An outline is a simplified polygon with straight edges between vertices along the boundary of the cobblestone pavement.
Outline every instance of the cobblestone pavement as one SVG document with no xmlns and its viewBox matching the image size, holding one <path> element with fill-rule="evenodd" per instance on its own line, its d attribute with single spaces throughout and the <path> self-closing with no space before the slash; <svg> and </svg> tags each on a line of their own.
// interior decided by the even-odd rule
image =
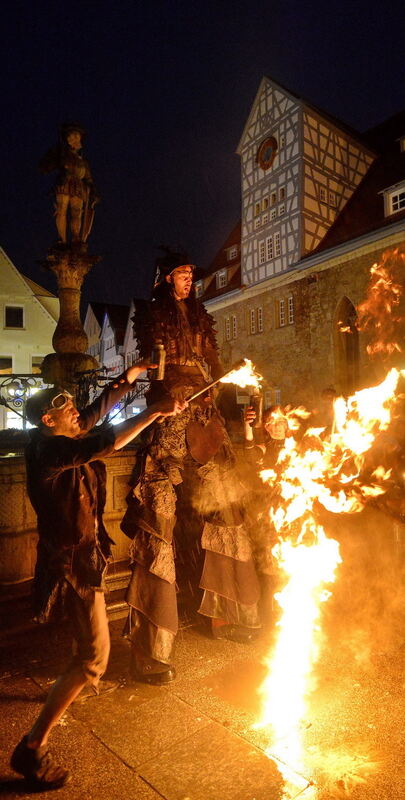
<svg viewBox="0 0 405 800">
<path fill-rule="evenodd" d="M 285 786 L 275 762 L 265 754 L 266 745 L 271 747 L 268 731 L 252 729 L 260 708 L 257 690 L 266 672 L 261 660 L 269 648 L 272 634 L 266 633 L 253 646 L 212 640 L 198 623 L 182 628 L 174 655 L 178 678 L 166 687 L 154 687 L 128 681 L 128 644 L 121 636 L 122 620 L 111 622 L 112 653 L 106 678 L 120 680 L 115 692 L 73 704 L 51 735 L 51 747 L 58 760 L 73 771 L 72 781 L 56 793 L 60 800 L 159 800 L 281 800 Z M 391 646 L 388 650 L 370 654 L 360 663 L 348 646 L 326 647 L 317 670 L 317 683 L 311 699 L 311 717 L 302 728 L 308 765 L 305 776 L 292 772 L 287 788 L 289 798 L 325 800 L 348 797 L 358 800 L 402 800 L 405 794 L 401 777 L 404 761 L 402 676 L 399 646 Z M 48 688 L 69 656 L 69 640 L 66 633 L 40 627 L 2 635 L 1 648 L 0 795 L 7 798 L 29 797 L 26 783 L 12 772 L 8 764 L 10 752 L 36 716 Z M 39 792 L 37 800 L 50 794 Z"/>
</svg>

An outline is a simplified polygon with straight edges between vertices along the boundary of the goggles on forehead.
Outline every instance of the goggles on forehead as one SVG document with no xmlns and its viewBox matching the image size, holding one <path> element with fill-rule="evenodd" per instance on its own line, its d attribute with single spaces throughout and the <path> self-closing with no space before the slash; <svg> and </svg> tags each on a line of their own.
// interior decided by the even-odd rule
<svg viewBox="0 0 405 800">
<path fill-rule="evenodd" d="M 66 391 L 58 393 L 50 402 L 50 406 L 47 408 L 53 408 L 58 410 L 63 408 L 69 401 L 73 400 L 73 395 Z"/>
</svg>

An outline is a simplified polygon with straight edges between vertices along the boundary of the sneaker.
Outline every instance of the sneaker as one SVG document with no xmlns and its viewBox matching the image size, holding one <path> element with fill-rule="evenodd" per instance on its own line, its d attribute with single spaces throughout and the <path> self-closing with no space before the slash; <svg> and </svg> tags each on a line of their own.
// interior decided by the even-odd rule
<svg viewBox="0 0 405 800">
<path fill-rule="evenodd" d="M 119 682 L 117 681 L 100 680 L 97 687 L 91 684 L 85 685 L 79 694 L 75 699 L 74 703 L 80 702 L 84 702 L 92 698 L 95 698 L 103 695 L 108 694 L 116 690 L 119 686 Z"/>
<path fill-rule="evenodd" d="M 27 736 L 24 736 L 15 749 L 10 760 L 10 765 L 13 770 L 24 777 L 37 790 L 57 789 L 63 786 L 71 779 L 71 775 L 69 771 L 54 762 L 50 753 L 45 745 L 37 749 L 32 749 L 27 746 Z"/>
</svg>

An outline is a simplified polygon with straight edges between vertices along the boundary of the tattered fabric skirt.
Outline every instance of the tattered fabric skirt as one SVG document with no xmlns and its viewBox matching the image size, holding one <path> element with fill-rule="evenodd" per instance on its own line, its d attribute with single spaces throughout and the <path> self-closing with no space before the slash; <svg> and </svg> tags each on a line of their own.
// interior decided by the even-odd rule
<svg viewBox="0 0 405 800">
<path fill-rule="evenodd" d="M 249 627 L 260 627 L 258 615 L 259 585 L 252 557 L 251 543 L 246 529 L 243 505 L 245 490 L 235 473 L 233 453 L 225 429 L 219 449 L 204 465 L 196 461 L 190 453 L 187 440 L 187 429 L 190 422 L 209 424 L 212 412 L 203 413 L 200 408 L 191 407 L 183 414 L 165 420 L 162 425 L 157 425 L 152 442 L 145 453 L 140 478 L 134 489 L 122 528 L 132 539 L 130 551 L 133 572 L 126 597 L 130 610 L 125 632 L 134 644 L 154 659 L 169 663 L 178 625 L 177 594 L 178 586 L 187 581 L 201 596 L 198 612 L 205 616 Z"/>
</svg>

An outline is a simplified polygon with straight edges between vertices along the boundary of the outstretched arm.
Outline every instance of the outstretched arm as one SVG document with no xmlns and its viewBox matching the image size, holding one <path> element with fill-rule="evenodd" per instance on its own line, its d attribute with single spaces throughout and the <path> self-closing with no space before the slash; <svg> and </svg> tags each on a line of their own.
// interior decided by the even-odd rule
<svg viewBox="0 0 405 800">
<path fill-rule="evenodd" d="M 165 398 L 149 407 L 132 419 L 126 421 L 115 427 L 115 440 L 114 449 L 119 450 L 131 441 L 137 436 L 149 425 L 159 417 L 171 416 L 182 412 L 186 406 L 186 403 L 177 401 L 170 398 Z"/>
<path fill-rule="evenodd" d="M 92 429 L 97 423 L 101 419 L 120 401 L 123 396 L 131 390 L 132 385 L 138 376 L 147 369 L 155 367 L 147 361 L 143 361 L 130 367 L 120 376 L 111 382 L 96 399 L 93 403 L 81 411 L 80 416 L 80 425 L 82 434 Z"/>
</svg>

